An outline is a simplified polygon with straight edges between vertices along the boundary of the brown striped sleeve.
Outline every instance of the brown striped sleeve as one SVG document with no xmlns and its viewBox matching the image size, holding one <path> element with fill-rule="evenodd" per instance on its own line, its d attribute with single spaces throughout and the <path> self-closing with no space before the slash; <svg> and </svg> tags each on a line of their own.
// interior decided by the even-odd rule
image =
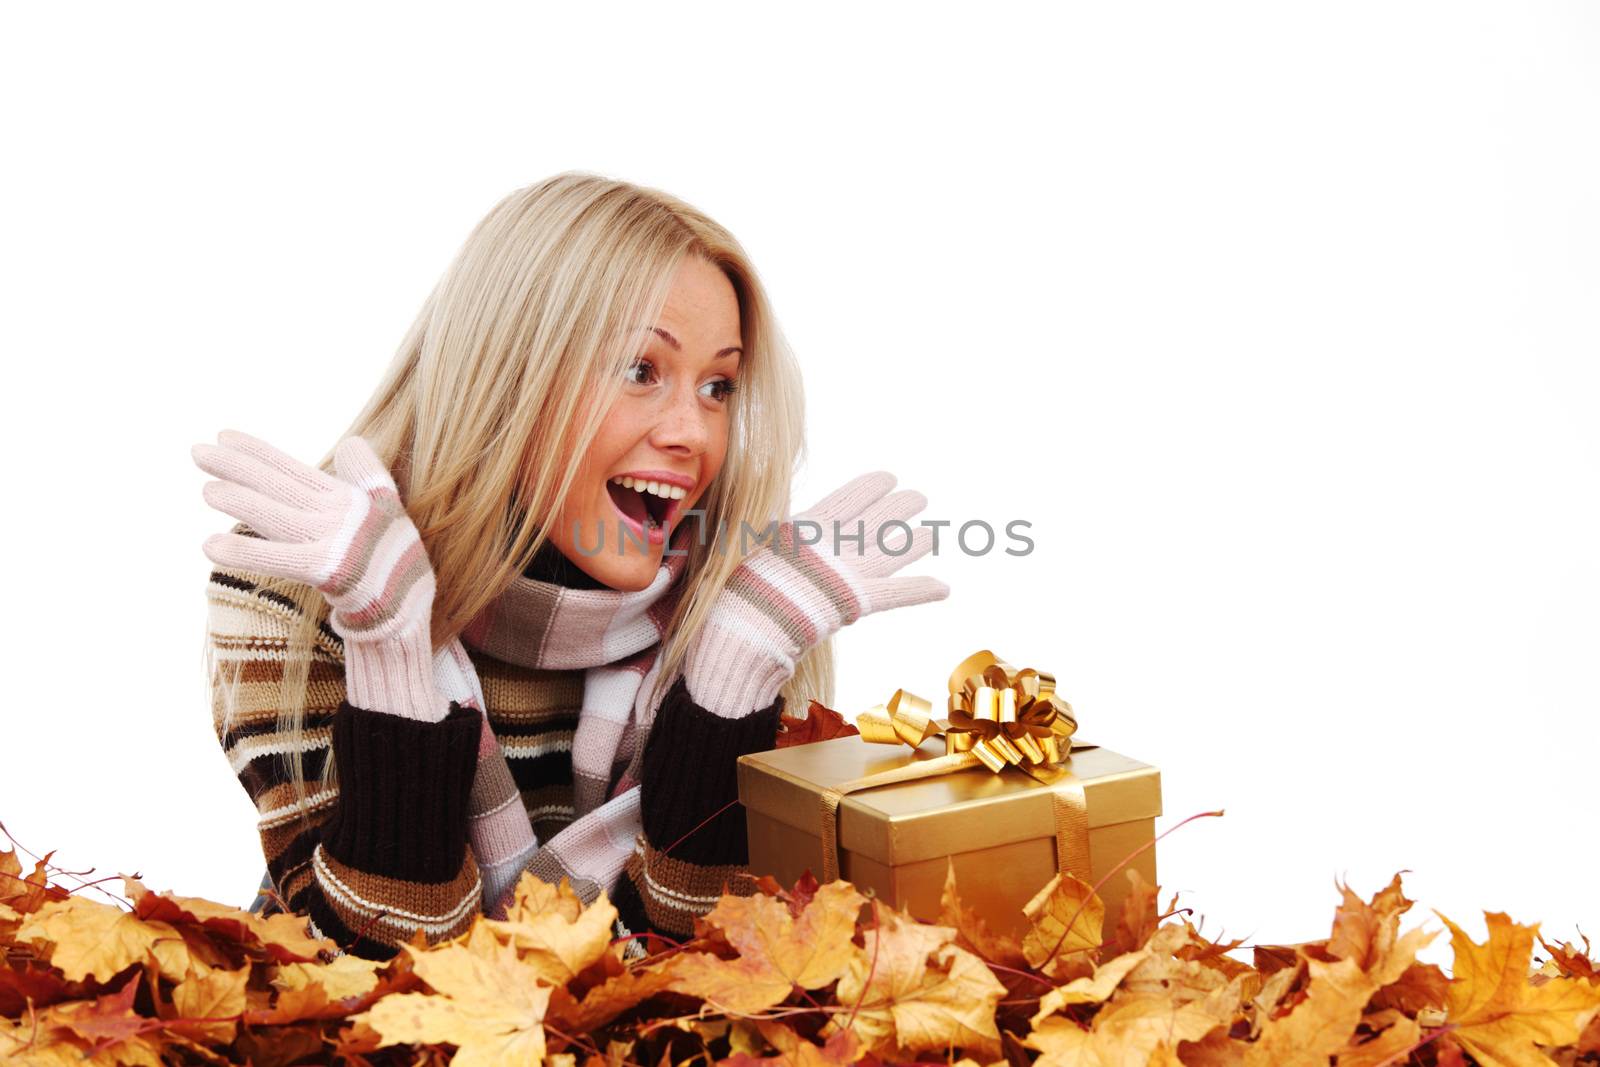
<svg viewBox="0 0 1600 1067">
<path fill-rule="evenodd" d="M 305 716 L 299 733 L 278 726 L 279 696 L 291 637 L 303 614 L 293 599 L 261 586 L 261 576 L 217 568 L 209 576 L 207 658 L 211 684 L 214 731 L 238 779 L 258 810 L 257 830 L 274 890 L 293 913 L 307 916 L 313 933 L 333 939 L 345 951 L 368 958 L 389 959 L 421 929 L 432 942 L 464 932 L 481 907 L 481 881 L 466 834 L 481 715 L 454 702 L 443 722 L 424 723 L 350 705 L 345 698 L 342 642 L 323 620 L 310 655 Z M 286 757 L 297 750 L 303 762 L 304 788 L 296 791 Z M 330 755 L 338 771 L 338 783 L 325 782 L 324 771 Z M 234 532 L 251 533 L 240 523 Z"/>
<path fill-rule="evenodd" d="M 645 837 L 616 884 L 615 901 L 623 927 L 636 934 L 652 930 L 680 939 L 691 935 L 695 916 L 705 914 L 723 892 L 750 893 L 751 880 L 734 877 L 748 868 L 745 810 L 737 803 L 737 759 L 741 754 L 773 748 L 784 700 L 781 695 L 770 705 L 737 719 L 718 716 L 695 703 L 681 675 L 663 698 L 650 730 L 641 766 L 641 816 Z"/>
</svg>

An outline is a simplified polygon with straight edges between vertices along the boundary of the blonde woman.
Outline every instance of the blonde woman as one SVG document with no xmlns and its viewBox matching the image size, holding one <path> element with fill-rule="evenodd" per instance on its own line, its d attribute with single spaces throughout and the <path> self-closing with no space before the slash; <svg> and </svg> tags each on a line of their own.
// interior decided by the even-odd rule
<svg viewBox="0 0 1600 1067">
<path fill-rule="evenodd" d="M 269 910 L 289 909 L 353 954 L 387 959 L 420 930 L 430 942 L 460 934 L 478 912 L 499 915 L 522 871 L 571 883 L 587 901 L 606 891 L 619 909 L 619 937 L 685 936 L 722 891 L 747 891 L 744 817 L 735 799 L 735 758 L 773 745 L 783 707 L 832 697 L 831 635 L 863 615 L 946 597 L 936 578 L 894 573 L 931 549 L 931 527 L 909 532 L 926 499 L 878 471 L 856 478 L 801 514 L 788 516 L 790 477 L 803 452 L 801 378 L 750 260 L 731 235 L 698 210 L 660 191 L 570 171 L 506 196 L 474 229 L 421 310 L 382 382 L 334 448 L 312 467 L 252 435 L 227 430 L 193 450 L 208 504 L 240 521 L 209 539 L 207 665 L 217 737 L 258 811 Z"/>
</svg>

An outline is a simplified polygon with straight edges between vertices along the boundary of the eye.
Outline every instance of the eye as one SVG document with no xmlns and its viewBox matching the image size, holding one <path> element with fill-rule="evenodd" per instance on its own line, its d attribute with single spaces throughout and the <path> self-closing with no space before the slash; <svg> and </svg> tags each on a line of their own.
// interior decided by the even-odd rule
<svg viewBox="0 0 1600 1067">
<path fill-rule="evenodd" d="M 721 378 L 706 384 L 712 386 L 716 391 L 711 394 L 714 399 L 724 403 L 737 391 L 737 383 L 731 378 Z"/>
<path fill-rule="evenodd" d="M 648 384 L 654 377 L 654 365 L 647 359 L 637 359 L 630 366 L 626 373 L 631 384 Z M 646 369 L 649 375 L 645 380 L 641 380 L 635 376 L 640 369 Z"/>
</svg>

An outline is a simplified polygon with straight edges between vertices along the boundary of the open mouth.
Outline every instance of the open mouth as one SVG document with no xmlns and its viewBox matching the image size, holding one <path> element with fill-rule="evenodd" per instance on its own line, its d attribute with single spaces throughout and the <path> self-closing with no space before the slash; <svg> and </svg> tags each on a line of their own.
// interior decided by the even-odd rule
<svg viewBox="0 0 1600 1067">
<path fill-rule="evenodd" d="M 643 530 L 664 526 L 675 516 L 681 504 L 683 490 L 657 483 L 648 483 L 629 478 L 607 480 L 607 491 L 617 509 L 622 515 Z"/>
</svg>

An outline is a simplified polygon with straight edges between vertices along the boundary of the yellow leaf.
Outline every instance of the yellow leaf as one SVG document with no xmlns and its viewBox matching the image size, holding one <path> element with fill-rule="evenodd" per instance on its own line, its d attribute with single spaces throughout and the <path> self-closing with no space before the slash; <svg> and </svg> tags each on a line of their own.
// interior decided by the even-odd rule
<svg viewBox="0 0 1600 1067">
<path fill-rule="evenodd" d="M 1175 1047 L 1181 1041 L 1199 1041 L 1218 1026 L 1230 1026 L 1240 999 L 1244 975 L 1201 999 L 1179 1004 L 1166 996 L 1151 994 L 1121 995 L 1097 1012 L 1090 1030 L 1084 1030 L 1071 1020 L 1059 1015 L 1046 1018 L 1028 1037 L 1025 1044 L 1044 1053 L 1034 1067 L 1142 1067 L 1149 1062 L 1162 1062 L 1157 1051 L 1164 1046 Z"/>
<path fill-rule="evenodd" d="M 983 961 L 953 943 L 954 928 L 921 924 L 881 904 L 877 909 L 876 927 L 865 931 L 866 949 L 854 955 L 836 989 L 835 1000 L 852 1011 L 833 1016 L 833 1026 L 850 1030 L 879 1056 L 892 1057 L 896 1052 L 965 1049 L 979 1055 L 993 1055 L 999 1052 L 999 1036 L 994 1017 L 996 1006 L 1006 991 Z"/>
<path fill-rule="evenodd" d="M 565 877 L 557 886 L 541 880 L 530 872 L 524 870 L 513 892 L 513 899 L 507 910 L 505 922 L 527 922 L 542 916 L 560 914 L 567 923 L 575 923 L 584 910 L 582 902 Z"/>
<path fill-rule="evenodd" d="M 410 1043 L 448 1043 L 458 1048 L 452 1067 L 492 1067 L 499 1064 L 540 1064 L 545 1052 L 544 1016 L 552 990 L 539 982 L 541 970 L 520 960 L 512 947 L 500 947 L 490 956 L 478 954 L 463 945 L 451 944 L 420 952 L 407 945 L 415 971 L 437 994 L 412 993 L 390 994 L 377 1001 L 371 1009 L 351 1017 L 351 1022 L 366 1023 L 381 1035 L 380 1046 Z"/>
<path fill-rule="evenodd" d="M 529 914 L 527 908 L 516 909 L 520 918 L 504 921 L 481 919 L 481 925 L 506 939 L 516 948 L 526 964 L 537 969 L 543 979 L 553 985 L 564 985 L 604 955 L 609 945 L 617 912 L 603 891 L 594 903 L 573 917 L 570 908 L 558 905 L 546 914 Z"/>
<path fill-rule="evenodd" d="M 1574 1044 L 1586 1024 L 1600 1008 L 1600 988 L 1579 979 L 1550 979 L 1537 986 L 1529 984 L 1532 943 L 1539 926 L 1516 924 L 1503 912 L 1484 912 L 1489 940 L 1479 946 L 1463 930 L 1439 912 L 1435 912 L 1451 931 L 1454 956 L 1446 1006 L 1448 1023 L 1455 1028 L 1449 1036 L 1486 1067 L 1521 1067 L 1526 1064 L 1548 1064 L 1550 1059 L 1535 1047 Z"/>
<path fill-rule="evenodd" d="M 1414 963 L 1416 952 L 1433 940 L 1437 932 L 1414 929 L 1403 936 L 1399 934 L 1400 916 L 1414 904 L 1402 894 L 1400 875 L 1396 873 L 1387 887 L 1375 894 L 1370 903 L 1363 901 L 1344 884 L 1336 883 L 1343 897 L 1325 948 L 1334 957 L 1352 959 L 1373 977 L 1378 986 L 1385 986 L 1397 980 Z"/>
<path fill-rule="evenodd" d="M 1331 963 L 1308 957 L 1306 962 L 1310 976 L 1306 997 L 1287 1016 L 1270 1020 L 1263 1025 L 1259 1039 L 1250 1046 L 1244 1060 L 1246 1067 L 1273 1067 L 1304 1064 L 1325 1067 L 1330 1057 L 1348 1045 L 1362 1017 L 1363 1009 L 1379 985 L 1355 959 L 1341 959 Z"/>
<path fill-rule="evenodd" d="M 1359 1044 L 1354 1041 L 1336 1056 L 1336 1067 L 1378 1067 L 1397 1062 L 1396 1057 L 1416 1044 L 1422 1038 L 1421 1029 L 1416 1020 L 1391 1009 L 1367 1015 L 1361 1021 L 1370 1028 L 1378 1032 Z"/>
<path fill-rule="evenodd" d="M 679 956 L 672 989 L 702 999 L 729 1013 L 748 1014 L 782 1003 L 797 986 L 814 990 L 837 980 L 852 960 L 862 955 L 852 942 L 859 911 L 865 900 L 848 882 L 836 881 L 820 888 L 797 920 L 782 900 L 762 894 L 744 897 L 724 896 L 705 918 L 706 924 L 720 931 L 741 955 L 732 961 L 702 952 Z"/>
<path fill-rule="evenodd" d="M 1032 925 L 1023 942 L 1023 951 L 1030 966 L 1049 969 L 1047 963 L 1077 952 L 1097 948 L 1101 943 L 1105 906 L 1089 885 L 1068 872 L 1061 872 L 1053 878 L 1023 908 Z"/>
<path fill-rule="evenodd" d="M 378 984 L 378 970 L 384 965 L 378 961 L 347 954 L 336 957 L 330 964 L 295 963 L 278 965 L 273 972 L 271 984 L 282 991 L 299 990 L 314 986 L 320 987 L 332 1001 L 361 996 L 372 991 Z"/>
<path fill-rule="evenodd" d="M 145 921 L 115 907 L 73 895 L 65 900 L 46 903 L 24 921 L 17 933 L 17 941 L 45 941 L 53 945 L 45 957 L 70 980 L 77 981 L 92 977 L 104 983 L 131 964 L 144 962 L 147 951 L 154 952 L 160 962 L 163 977 L 179 982 L 188 975 L 188 952 L 178 931 L 168 923 Z"/>
<path fill-rule="evenodd" d="M 1151 957 L 1148 948 L 1134 952 L 1125 953 L 1097 967 L 1093 975 L 1079 978 L 1063 986 L 1053 989 L 1042 998 L 1033 1019 L 1034 1025 L 1069 1004 L 1100 1003 L 1109 998 L 1128 973 Z"/>
<path fill-rule="evenodd" d="M 230 1016 L 236 1019 L 246 1008 L 245 990 L 252 967 L 248 963 L 238 971 L 214 970 L 179 981 L 172 991 L 173 1008 L 186 1020 L 211 1019 L 207 1022 L 183 1022 L 168 1024 L 176 1031 L 196 1040 L 228 1044 L 236 1037 L 237 1021 L 219 1021 Z"/>
</svg>

